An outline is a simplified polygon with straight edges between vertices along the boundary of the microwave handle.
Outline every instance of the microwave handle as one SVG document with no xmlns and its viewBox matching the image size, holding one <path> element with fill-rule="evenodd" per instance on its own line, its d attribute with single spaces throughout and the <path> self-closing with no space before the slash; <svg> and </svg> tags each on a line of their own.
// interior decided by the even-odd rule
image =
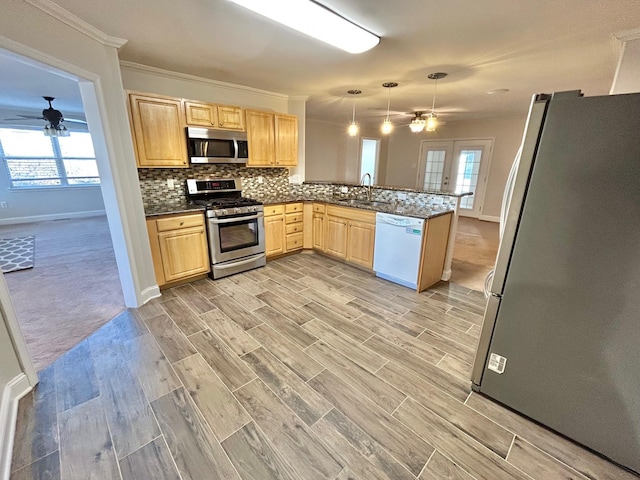
<svg viewBox="0 0 640 480">
<path fill-rule="evenodd" d="M 237 139 L 234 138 L 233 141 L 234 149 L 234 153 L 233 157 L 234 159 L 238 159 L 239 153 L 239 148 L 238 144 Z"/>
</svg>

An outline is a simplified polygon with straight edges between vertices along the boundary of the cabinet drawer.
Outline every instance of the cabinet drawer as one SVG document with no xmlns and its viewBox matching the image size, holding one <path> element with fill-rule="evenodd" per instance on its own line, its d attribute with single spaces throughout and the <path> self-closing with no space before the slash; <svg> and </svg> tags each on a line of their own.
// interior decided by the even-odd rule
<svg viewBox="0 0 640 480">
<path fill-rule="evenodd" d="M 303 231 L 303 225 L 302 221 L 297 223 L 287 224 L 286 227 L 286 234 L 288 235 L 298 233 L 302 233 Z"/>
<path fill-rule="evenodd" d="M 285 212 L 288 213 L 302 212 L 303 210 L 303 204 L 301 203 L 290 203 L 285 205 Z"/>
<path fill-rule="evenodd" d="M 184 228 L 195 227 L 204 225 L 204 220 L 202 214 L 198 214 L 196 215 L 184 215 L 159 219 L 156 221 L 158 232 L 173 230 Z"/>
<path fill-rule="evenodd" d="M 325 204 L 319 203 L 314 203 L 313 206 L 313 212 L 316 213 L 325 213 Z"/>
<path fill-rule="evenodd" d="M 284 213 L 284 206 L 282 205 L 270 205 L 264 207 L 264 216 L 266 216 L 279 215 Z"/>
<path fill-rule="evenodd" d="M 290 251 L 302 248 L 303 246 L 303 233 L 294 233 L 296 234 L 286 235 L 286 251 Z"/>
<path fill-rule="evenodd" d="M 301 212 L 299 213 L 292 213 L 286 214 L 285 218 L 287 224 L 295 223 L 304 221 L 303 220 L 303 213 Z"/>
</svg>

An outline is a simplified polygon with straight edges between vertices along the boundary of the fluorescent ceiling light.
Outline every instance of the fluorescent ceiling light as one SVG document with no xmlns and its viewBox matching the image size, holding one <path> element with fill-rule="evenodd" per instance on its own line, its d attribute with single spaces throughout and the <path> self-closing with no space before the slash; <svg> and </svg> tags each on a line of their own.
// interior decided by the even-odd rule
<svg viewBox="0 0 640 480">
<path fill-rule="evenodd" d="M 336 47 L 351 53 L 361 53 L 374 47 L 379 43 L 380 38 L 343 18 L 330 10 L 310 0 L 230 0 L 233 2 L 277 22 Z"/>
</svg>

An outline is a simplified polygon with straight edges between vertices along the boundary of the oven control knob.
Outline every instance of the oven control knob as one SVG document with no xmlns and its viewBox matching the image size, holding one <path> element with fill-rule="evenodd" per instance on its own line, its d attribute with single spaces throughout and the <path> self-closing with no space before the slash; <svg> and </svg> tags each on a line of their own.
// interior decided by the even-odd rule
<svg viewBox="0 0 640 480">
<path fill-rule="evenodd" d="M 241 213 L 241 209 L 239 208 L 235 208 L 235 213 Z"/>
<path fill-rule="evenodd" d="M 222 215 L 227 215 L 228 213 L 226 209 L 224 209 L 220 212 L 221 214 Z"/>
</svg>

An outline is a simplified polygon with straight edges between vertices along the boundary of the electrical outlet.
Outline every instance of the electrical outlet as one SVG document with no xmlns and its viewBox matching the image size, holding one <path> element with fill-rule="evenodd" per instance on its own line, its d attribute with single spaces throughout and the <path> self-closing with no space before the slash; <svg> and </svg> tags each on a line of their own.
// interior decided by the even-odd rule
<svg viewBox="0 0 640 480">
<path fill-rule="evenodd" d="M 398 200 L 406 200 L 407 198 L 407 194 L 402 192 L 398 192 L 397 197 Z"/>
<path fill-rule="evenodd" d="M 258 176 L 257 178 L 257 182 L 258 184 L 262 184 L 264 183 L 264 179 L 263 176 Z"/>
<path fill-rule="evenodd" d="M 171 188 L 171 190 L 175 188 L 175 180 L 173 179 L 167 179 L 167 185 L 170 190 Z"/>
<path fill-rule="evenodd" d="M 8 203 L 4 201 L 0 202 L 0 208 L 8 208 Z"/>
<path fill-rule="evenodd" d="M 348 187 L 346 186 L 342 186 L 340 189 L 341 193 L 348 193 Z"/>
</svg>

